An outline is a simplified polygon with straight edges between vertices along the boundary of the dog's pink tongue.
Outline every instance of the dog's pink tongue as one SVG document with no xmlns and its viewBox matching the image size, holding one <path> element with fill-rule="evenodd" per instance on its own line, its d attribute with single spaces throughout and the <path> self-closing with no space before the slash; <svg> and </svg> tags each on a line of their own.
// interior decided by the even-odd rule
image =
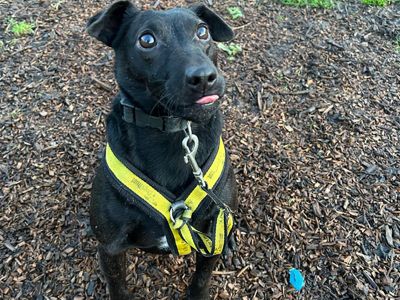
<svg viewBox="0 0 400 300">
<path fill-rule="evenodd" d="M 207 104 L 212 103 L 218 100 L 219 98 L 219 96 L 217 95 L 209 95 L 211 96 L 207 96 L 203 97 L 196 101 L 197 104 Z"/>
</svg>

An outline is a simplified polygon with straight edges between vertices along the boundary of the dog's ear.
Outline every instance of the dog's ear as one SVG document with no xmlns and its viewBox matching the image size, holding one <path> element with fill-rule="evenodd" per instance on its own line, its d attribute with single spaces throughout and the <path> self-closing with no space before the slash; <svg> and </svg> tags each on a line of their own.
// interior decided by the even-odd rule
<svg viewBox="0 0 400 300">
<path fill-rule="evenodd" d="M 105 44 L 111 47 L 114 40 L 119 30 L 125 16 L 132 14 L 139 11 L 130 1 L 116 1 L 107 8 L 105 10 L 101 11 L 89 19 L 86 28 L 87 33 Z"/>
<path fill-rule="evenodd" d="M 206 22 L 210 29 L 211 37 L 212 35 L 213 40 L 220 42 L 224 42 L 232 40 L 234 36 L 234 33 L 230 26 L 219 16 L 203 4 L 197 4 L 190 7 L 191 10 L 201 19 Z"/>
</svg>

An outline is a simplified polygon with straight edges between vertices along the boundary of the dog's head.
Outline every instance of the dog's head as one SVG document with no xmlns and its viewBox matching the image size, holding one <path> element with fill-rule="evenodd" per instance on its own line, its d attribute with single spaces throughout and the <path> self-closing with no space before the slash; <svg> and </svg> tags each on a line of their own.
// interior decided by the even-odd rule
<svg viewBox="0 0 400 300">
<path fill-rule="evenodd" d="M 233 31 L 219 16 L 202 4 L 196 5 L 189 8 L 177 8 L 165 11 L 139 11 L 130 1 L 118 1 L 89 19 L 86 32 L 115 50 L 115 67 L 116 79 L 122 91 L 132 97 L 135 103 L 148 113 L 157 114 L 165 114 L 177 116 L 201 123 L 207 120 L 214 114 L 218 107 L 218 99 L 224 94 L 225 80 L 216 68 L 216 49 L 214 41 L 230 41 L 233 37 Z"/>
</svg>

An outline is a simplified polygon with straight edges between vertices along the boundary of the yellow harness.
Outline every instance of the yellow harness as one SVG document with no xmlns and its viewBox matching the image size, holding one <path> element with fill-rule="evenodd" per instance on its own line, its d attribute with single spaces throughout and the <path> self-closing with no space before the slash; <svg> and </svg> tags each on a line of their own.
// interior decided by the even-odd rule
<svg viewBox="0 0 400 300">
<path fill-rule="evenodd" d="M 222 207 L 218 207 L 218 212 L 212 221 L 210 233 L 203 233 L 191 225 L 193 220 L 201 218 L 212 202 L 211 197 L 207 197 L 209 192 L 214 190 L 223 176 L 225 171 L 226 155 L 222 139 L 220 139 L 218 148 L 211 156 L 203 171 L 208 191 L 203 188 L 194 181 L 178 199 L 168 191 L 164 190 L 132 166 L 118 158 L 112 150 L 109 144 L 107 144 L 105 156 L 105 169 L 112 184 L 137 206 L 143 210 L 162 226 L 172 253 L 176 255 L 185 255 L 191 253 L 192 248 L 204 256 L 214 256 L 222 253 L 233 225 L 233 215 Z"/>
</svg>

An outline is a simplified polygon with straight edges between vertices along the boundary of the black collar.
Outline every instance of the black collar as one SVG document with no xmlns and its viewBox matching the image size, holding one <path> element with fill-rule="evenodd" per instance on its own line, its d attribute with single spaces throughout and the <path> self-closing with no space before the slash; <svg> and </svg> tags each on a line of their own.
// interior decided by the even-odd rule
<svg viewBox="0 0 400 300">
<path fill-rule="evenodd" d="M 121 98 L 120 103 L 123 108 L 123 117 L 122 117 L 125 122 L 134 124 L 140 127 L 149 127 L 158 129 L 158 130 L 171 133 L 181 131 L 186 129 L 188 121 L 182 118 L 178 117 L 172 117 L 163 116 L 159 117 L 150 115 L 143 112 L 140 108 L 136 107 L 121 93 Z"/>
</svg>

